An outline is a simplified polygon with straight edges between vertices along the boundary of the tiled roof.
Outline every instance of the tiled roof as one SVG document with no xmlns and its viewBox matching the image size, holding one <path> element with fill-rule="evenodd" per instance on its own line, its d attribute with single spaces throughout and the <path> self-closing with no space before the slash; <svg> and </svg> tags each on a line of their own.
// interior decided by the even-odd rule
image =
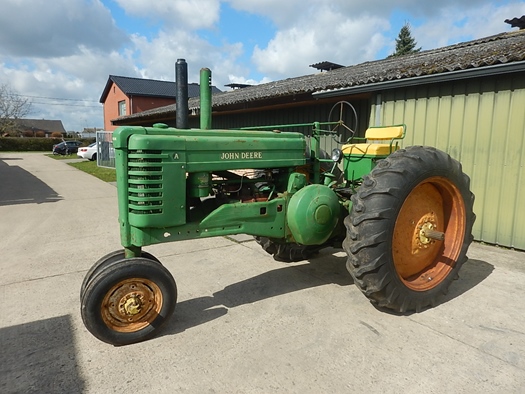
<svg viewBox="0 0 525 394">
<path fill-rule="evenodd" d="M 213 109 L 217 109 L 238 104 L 265 100 L 281 97 L 312 93 L 330 89 L 337 89 L 370 84 L 437 74 L 443 74 L 472 69 L 481 70 L 485 67 L 525 61 L 525 29 L 496 35 L 432 50 L 423 51 L 414 54 L 363 63 L 330 71 L 277 81 L 236 90 L 214 94 L 212 98 Z M 120 118 L 119 124 L 124 124 L 126 119 L 138 119 L 151 116 L 175 113 L 175 104 Z M 190 109 L 199 108 L 199 98 L 190 98 L 189 103 Z"/>
<path fill-rule="evenodd" d="M 107 82 L 99 102 L 104 103 L 113 82 L 121 89 L 123 93 L 129 96 L 147 96 L 169 98 L 175 98 L 176 87 L 176 83 L 171 81 L 166 81 L 146 79 L 110 75 Z M 188 84 L 188 98 L 199 97 L 200 91 L 199 85 L 195 83 Z M 222 92 L 213 85 L 212 90 L 215 93 Z"/>
<path fill-rule="evenodd" d="M 57 131 L 62 133 L 66 132 L 63 125 L 61 120 L 56 120 L 34 119 L 17 119 L 17 124 L 22 128 L 26 130 L 31 129 L 40 130 L 49 132 L 53 132 Z"/>
</svg>

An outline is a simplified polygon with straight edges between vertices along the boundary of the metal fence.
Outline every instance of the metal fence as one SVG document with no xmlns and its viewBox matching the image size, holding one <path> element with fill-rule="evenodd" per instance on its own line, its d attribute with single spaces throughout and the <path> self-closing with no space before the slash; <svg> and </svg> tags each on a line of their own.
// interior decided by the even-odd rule
<svg viewBox="0 0 525 394">
<path fill-rule="evenodd" d="M 96 135 L 97 149 L 97 165 L 100 167 L 115 168 L 115 154 L 112 141 L 112 132 L 102 131 L 97 131 Z"/>
</svg>

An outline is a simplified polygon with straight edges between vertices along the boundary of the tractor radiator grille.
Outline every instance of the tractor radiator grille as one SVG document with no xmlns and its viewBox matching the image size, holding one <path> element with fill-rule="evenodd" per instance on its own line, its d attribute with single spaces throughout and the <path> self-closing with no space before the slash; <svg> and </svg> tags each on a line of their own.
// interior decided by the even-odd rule
<svg viewBox="0 0 525 394">
<path fill-rule="evenodd" d="M 129 213 L 137 215 L 163 214 L 163 183 L 162 162 L 161 151 L 155 150 L 132 150 L 128 152 L 128 199 Z"/>
</svg>

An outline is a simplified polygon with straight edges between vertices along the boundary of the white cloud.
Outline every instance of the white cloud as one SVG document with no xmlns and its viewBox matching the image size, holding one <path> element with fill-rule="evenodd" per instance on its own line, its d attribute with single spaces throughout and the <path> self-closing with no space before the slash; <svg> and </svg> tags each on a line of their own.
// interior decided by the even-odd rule
<svg viewBox="0 0 525 394">
<path fill-rule="evenodd" d="M 311 9 L 315 14 L 315 24 L 299 23 L 288 29 L 279 31 L 276 35 L 268 44 L 266 48 L 255 47 L 252 59 L 260 71 L 276 78 L 288 75 L 299 75 L 315 72 L 309 65 L 322 61 L 330 61 L 344 65 L 349 65 L 373 59 L 377 53 L 385 44 L 387 40 L 383 33 L 389 26 L 388 20 L 364 15 L 357 19 L 349 18 L 332 8 L 328 7 L 323 9 Z"/>
<path fill-rule="evenodd" d="M 308 65 L 325 60 L 347 65 L 375 59 L 392 52 L 399 27 L 390 23 L 393 14 L 407 15 L 408 22 L 413 16 L 412 32 L 419 45 L 428 49 L 511 30 L 502 20 L 525 14 L 524 1 L 448 0 L 428 2 L 417 0 L 399 0 L 394 3 L 377 0 L 159 0 L 152 2 L 137 0 L 114 0 L 129 15 L 144 23 L 138 33 L 130 34 L 117 27 L 109 9 L 103 6 L 113 0 L 55 0 L 51 2 L 28 0 L 4 0 L 0 17 L 0 83 L 8 83 L 21 94 L 27 95 L 87 100 L 68 103 L 85 107 L 50 105 L 35 106 L 39 117 L 62 119 L 68 130 L 102 125 L 102 114 L 97 102 L 110 74 L 158 79 L 173 80 L 175 63 L 179 57 L 188 60 L 190 82 L 197 82 L 200 67 L 209 67 L 213 73 L 213 83 L 222 90 L 227 83 L 257 84 L 317 72 Z M 233 8 L 259 16 L 265 28 L 276 26 L 267 41 L 257 41 L 258 26 L 239 32 L 238 37 L 228 40 L 221 37 L 221 3 L 227 3 Z M 130 31 L 134 26 L 124 26 Z"/>
<path fill-rule="evenodd" d="M 125 33 L 116 27 L 109 11 L 97 0 L 54 0 L 50 2 L 26 0 L 3 0 L 2 5 L 2 11 L 0 15 L 0 47 L 4 56 L 25 56 L 47 58 L 58 56 L 62 56 L 79 52 L 81 46 L 104 51 L 115 49 L 127 41 Z"/>
<path fill-rule="evenodd" d="M 318 10 L 332 9 L 351 19 L 357 19 L 364 15 L 372 17 L 388 19 L 394 10 L 401 10 L 415 17 L 431 17 L 444 8 L 455 6 L 464 14 L 479 7 L 491 2 L 487 0 L 445 0 L 435 1 L 405 0 L 389 1 L 381 0 L 262 0 L 225 0 L 234 8 L 252 13 L 266 16 L 273 20 L 281 29 L 294 27 L 298 21 L 306 22 L 303 15 L 310 15 L 308 22 L 310 28 L 316 29 L 319 23 L 316 17 Z M 497 1 L 499 7 L 503 1 Z M 329 29 L 331 25 L 323 27 Z"/>
<path fill-rule="evenodd" d="M 498 6 L 494 4 L 487 4 L 470 10 L 467 14 L 461 11 L 458 5 L 449 7 L 442 9 L 431 18 L 422 26 L 416 28 L 412 28 L 412 32 L 418 43 L 424 49 L 432 49 L 460 42 L 467 40 L 481 38 L 511 30 L 511 26 L 503 22 L 506 19 L 511 19 L 515 16 L 525 15 L 525 2 L 515 2 L 506 5 Z"/>
<path fill-rule="evenodd" d="M 233 7 L 249 12 L 261 13 L 272 19 L 279 28 L 272 39 L 265 45 L 256 45 L 253 51 L 252 60 L 258 71 L 274 79 L 279 79 L 314 72 L 307 65 L 325 60 L 345 65 L 354 64 L 384 56 L 392 52 L 398 31 L 391 31 L 402 27 L 392 26 L 389 21 L 393 12 L 410 15 L 421 23 L 412 28 L 413 35 L 422 49 L 430 49 L 458 42 L 499 33 L 509 29 L 504 23 L 504 19 L 525 14 L 525 2 L 512 2 L 507 5 L 495 4 L 486 0 L 470 0 L 459 2 L 455 0 L 445 0 L 438 2 L 423 2 L 419 0 L 405 0 L 394 2 L 385 2 L 381 0 L 291 0 L 279 7 L 279 0 L 228 0 Z"/>
<path fill-rule="evenodd" d="M 262 78 L 264 79 L 258 80 L 252 79 L 248 79 L 242 76 L 238 76 L 233 74 L 228 74 L 229 83 L 245 84 L 250 85 L 257 85 L 259 84 L 271 82 L 271 80 L 267 77 Z"/>
<path fill-rule="evenodd" d="M 199 82 L 199 69 L 206 67 L 211 69 L 213 84 L 222 90 L 225 84 L 230 83 L 229 74 L 248 72 L 248 70 L 238 65 L 237 60 L 243 50 L 242 43 L 233 44 L 225 43 L 218 47 L 212 45 L 195 34 L 184 30 L 173 29 L 168 31 L 160 31 L 158 35 L 151 40 L 143 36 L 135 35 L 133 40 L 138 56 L 139 71 L 142 77 L 154 79 L 174 80 L 176 59 L 183 58 L 188 62 L 188 77 L 191 82 Z"/>
<path fill-rule="evenodd" d="M 102 127 L 103 119 L 99 99 L 109 74 L 117 74 L 130 76 L 134 75 L 139 76 L 139 71 L 135 68 L 133 60 L 125 54 L 120 54 L 115 51 L 105 54 L 81 46 L 80 52 L 72 55 L 47 59 L 30 60 L 26 59 L 17 61 L 11 59 L 9 64 L 5 62 L 0 65 L 0 84 L 7 83 L 16 91 L 23 95 L 30 96 L 30 100 L 34 102 L 33 113 L 30 117 L 54 119 L 61 119 L 68 130 L 80 130 L 84 127 Z M 69 100 L 54 100 L 66 98 Z"/>
<path fill-rule="evenodd" d="M 294 23 L 297 17 L 301 15 L 311 4 L 313 0 L 226 0 L 233 8 L 254 14 L 263 15 L 269 18 L 281 27 Z M 320 6 L 326 3 L 326 0 L 318 0 L 314 2 Z"/>
<path fill-rule="evenodd" d="M 192 29 L 210 28 L 219 20 L 220 0 L 156 0 L 152 1 L 136 0 L 115 0 L 121 8 L 131 15 L 142 17 L 146 16 L 158 20 L 162 20 L 169 26 L 181 26 Z"/>
</svg>

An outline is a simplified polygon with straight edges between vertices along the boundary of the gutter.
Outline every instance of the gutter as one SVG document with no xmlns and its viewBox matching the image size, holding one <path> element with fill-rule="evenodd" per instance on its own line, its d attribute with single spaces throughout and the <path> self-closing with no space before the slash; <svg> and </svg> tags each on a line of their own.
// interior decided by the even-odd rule
<svg viewBox="0 0 525 394">
<path fill-rule="evenodd" d="M 371 92 L 432 83 L 439 83 L 454 80 L 467 79 L 480 77 L 507 74 L 525 71 L 525 61 L 519 61 L 510 63 L 494 65 L 450 72 L 420 76 L 367 84 L 329 90 L 324 90 L 312 93 L 315 98 L 327 98 L 367 92 Z"/>
</svg>

